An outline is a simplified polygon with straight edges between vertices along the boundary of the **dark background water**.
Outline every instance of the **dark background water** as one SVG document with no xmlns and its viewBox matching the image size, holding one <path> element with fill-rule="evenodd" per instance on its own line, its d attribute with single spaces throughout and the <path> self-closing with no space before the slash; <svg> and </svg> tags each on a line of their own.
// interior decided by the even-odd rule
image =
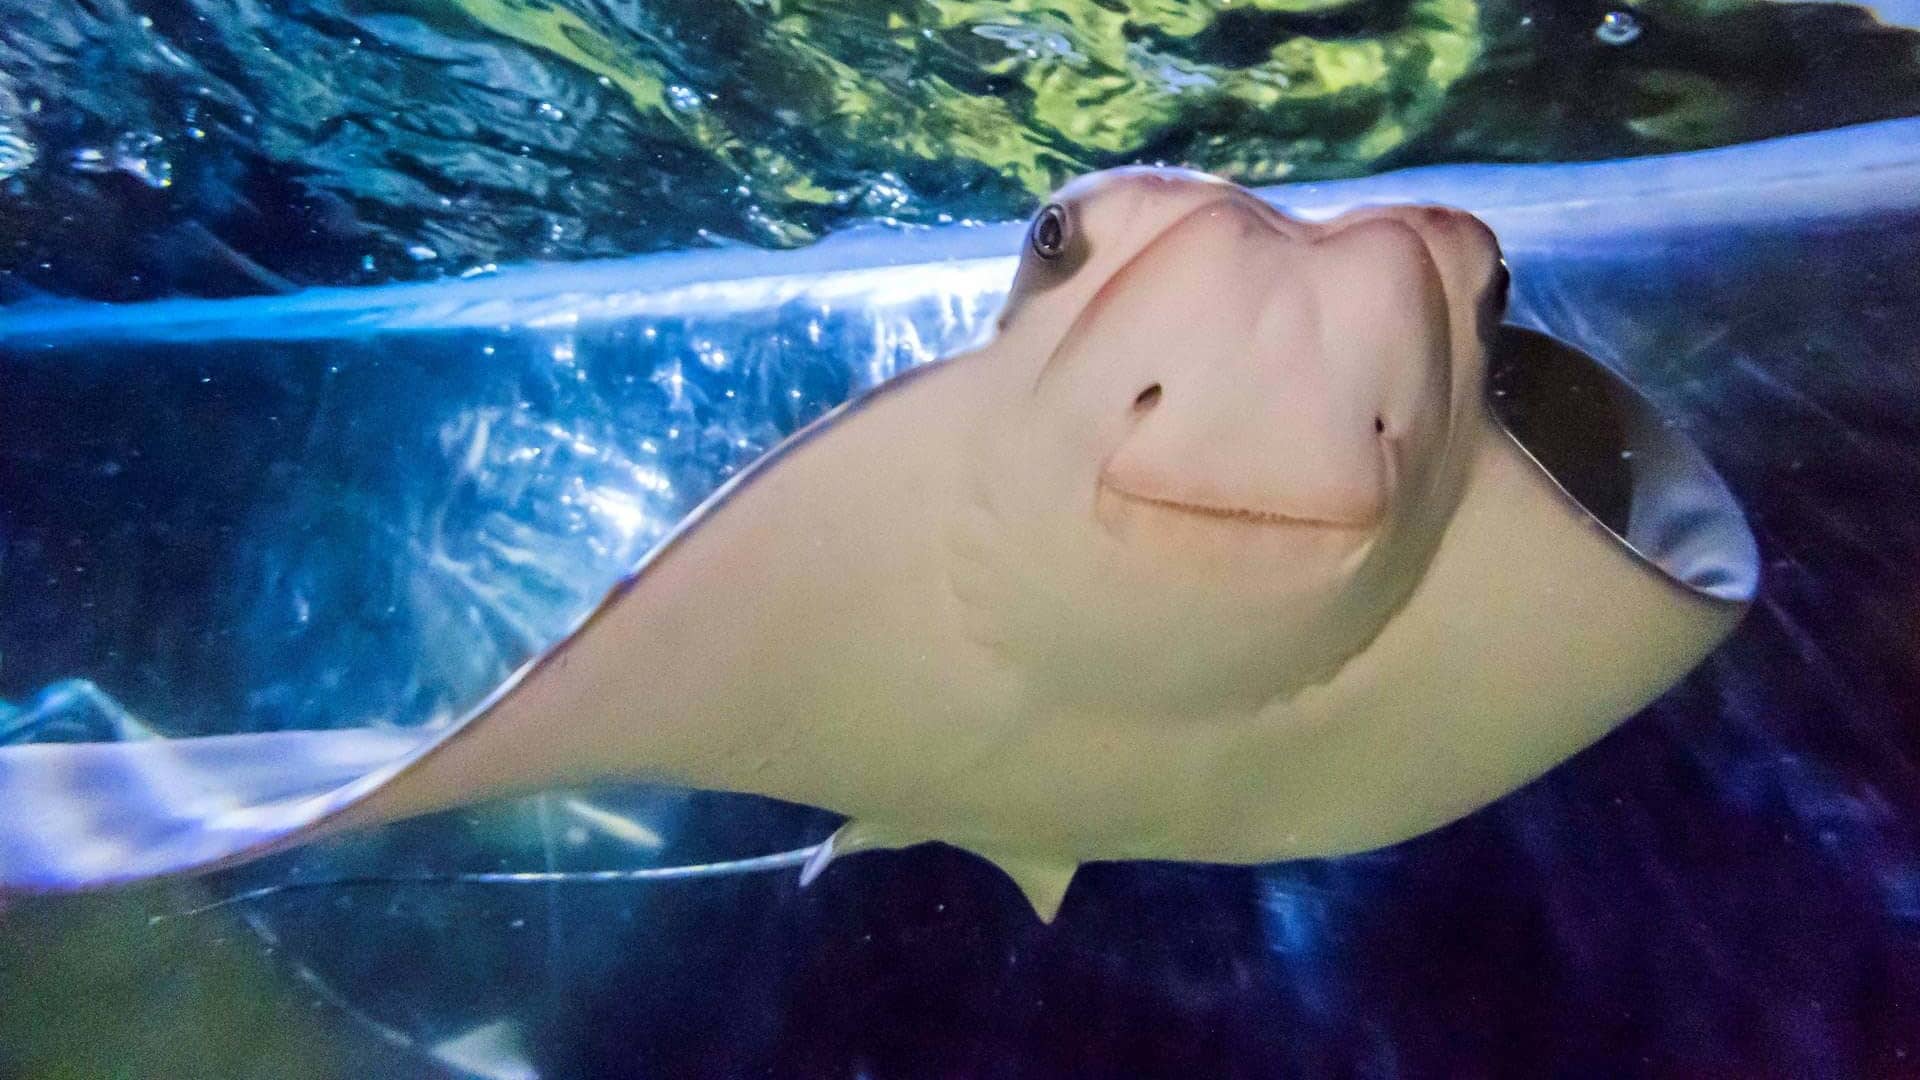
<svg viewBox="0 0 1920 1080">
<path fill-rule="evenodd" d="M 1817 225 L 1670 232 L 1618 249 L 1574 248 L 1515 263 L 1516 304 L 1526 316 L 1619 361 L 1704 445 L 1750 511 L 1767 561 L 1764 597 L 1732 643 L 1661 702 L 1539 782 L 1446 829 L 1378 854 L 1254 869 L 1138 864 L 1087 867 L 1049 928 L 991 866 L 941 847 L 847 859 L 805 891 L 787 873 L 673 885 L 520 888 L 400 885 L 297 891 L 158 925 L 149 918 L 257 884 L 364 871 L 678 863 L 778 850 L 823 836 L 828 815 L 756 800 L 643 789 L 582 795 L 658 830 L 652 846 L 586 831 L 560 795 L 388 829 L 194 885 L 75 901 L 17 901 L 0 915 L 0 1075 L 339 1076 L 457 1074 L 432 1048 L 477 1030 L 501 1032 L 516 1059 L 549 1076 L 1425 1076 L 1904 1077 L 1920 1069 L 1920 225 L 1912 212 Z M 60 679 L 93 678 L 126 720 L 175 734 L 430 715 L 496 678 L 712 482 L 869 378 L 945 344 L 886 337 L 891 321 L 845 312 L 811 327 L 791 309 L 717 328 L 655 320 L 561 333 L 465 332 L 335 342 L 0 350 L 0 698 L 21 704 Z M 732 75 L 689 24 L 734 47 L 775 9 L 468 7 L 78 8 L 0 21 L 18 169 L 0 199 L 10 295 L 219 293 L 455 272 L 493 259 L 609 253 L 710 242 L 794 243 L 841 220 L 1008 213 L 1034 198 L 1027 179 L 947 144 L 924 158 L 897 135 L 823 127 L 798 90 L 796 121 L 719 88 Z M 1595 38 L 1604 9 L 1478 10 L 1463 24 L 1389 5 L 1121 36 L 1223 68 L 1249 67 L 1246 26 L 1282 38 L 1381 39 L 1420 19 L 1470 26 L 1478 58 L 1443 89 L 1378 80 L 1331 114 L 1310 102 L 1256 135 L 1219 103 L 1181 115 L 1137 147 L 1094 152 L 1026 118 L 1038 141 L 1075 162 L 1239 152 L 1247 176 L 1289 161 L 1305 175 L 1364 171 L 1399 160 L 1602 156 L 1723 141 L 1913 109 L 1913 35 L 1877 29 L 1851 8 L 1734 5 L 1635 8 L 1640 36 L 1616 46 Z M 760 64 L 855 39 L 873 78 L 947 82 L 1027 108 L 1023 45 L 1010 75 L 953 56 L 885 63 L 887 37 L 817 19 L 767 36 Z M 632 104 L 641 74 L 659 68 L 722 98 L 704 109 L 740 143 L 777 150 L 793 174 Z M 595 495 L 647 491 L 616 530 Z M 1383 117 L 1409 118 L 1400 142 L 1365 142 Z M 907 93 L 876 104 L 915 117 L 931 106 Z M 636 434 L 666 427 L 686 441 L 649 450 Z M 814 202 L 797 174 L 846 201 Z"/>
<path fill-rule="evenodd" d="M 1011 883 L 973 857 L 937 847 L 848 859 L 804 891 L 789 873 L 682 884 L 515 887 L 392 885 L 294 891 L 155 926 L 148 919 L 266 881 L 325 880 L 340 873 L 678 863 L 778 850 L 824 836 L 827 815 L 746 798 L 639 790 L 586 795 L 659 831 L 645 851 L 604 836 L 572 837 L 562 795 L 434 819 L 292 855 L 196 885 L 93 900 L 20 902 L 0 919 L 0 1064 L 28 1076 L 60 1075 L 59 1061 L 176 1075 L 424 1075 L 439 1069 L 433 1047 L 476 1030 L 508 1031 L 513 1060 L 552 1076 L 1560 1076 L 1897 1077 L 1920 1073 L 1920 625 L 1920 218 L 1909 212 L 1847 222 L 1666 233 L 1649 242 L 1540 251 L 1514 263 L 1517 311 L 1619 360 L 1708 450 L 1750 512 L 1767 562 L 1763 598 L 1731 643 L 1659 703 L 1540 781 L 1444 830 L 1372 855 L 1252 869 L 1144 864 L 1087 867 L 1052 927 L 1034 922 Z M 76 657 L 149 721 L 207 726 L 236 703 L 254 717 L 326 718 L 328 693 L 249 700 L 247 686 L 325 687 L 330 663 L 355 671 L 336 698 L 363 707 L 422 688 L 474 687 L 530 643 L 496 624 L 418 636 L 445 612 L 499 611 L 443 574 L 408 500 L 453 507 L 436 536 L 485 549 L 498 515 L 464 516 L 534 480 L 511 519 L 562 543 L 550 565 L 603 574 L 617 556 L 565 544 L 567 478 L 609 483 L 634 459 L 582 456 L 554 470 L 512 465 L 526 447 L 564 444 L 624 409 L 708 418 L 706 453 L 752 455 L 720 435 L 758 415 L 773 436 L 846 390 L 812 360 L 856 355 L 875 325 L 844 314 L 815 354 L 791 339 L 720 373 L 688 364 L 700 393 L 675 407 L 647 377 L 692 349 L 649 349 L 641 324 L 550 338 L 500 340 L 455 333 L 306 346 L 153 347 L 106 357 L 68 348 L 7 357 L 27 426 L 6 443 L 1 494 L 11 537 L 88 538 L 77 565 L 108 571 L 103 582 L 33 584 L 57 560 L 11 548 L 0 645 L 18 685 L 70 674 Z M 258 419 L 316 401 L 333 412 L 297 420 L 312 442 L 224 431 L 206 401 Z M 529 407 L 476 469 L 461 437 L 495 397 Z M 88 480 L 93 463 L 167 441 L 158 471 L 129 470 L 131 493 Z M 521 610 L 536 620 L 582 584 L 533 568 Z M 178 578 L 115 561 L 143 550 L 201 559 Z M 199 506 L 252 506 L 251 530 L 227 537 Z M 410 604 L 394 622 L 360 625 L 361 598 Z M 286 572 L 236 584 L 208 574 L 234 564 L 272 570 L 291 554 Z M 88 626 L 167 677 L 144 682 Z M 288 454 L 312 464 L 306 478 L 259 479 Z M 237 663 L 230 682 L 190 663 L 198 655 Z M 205 595 L 257 601 L 246 611 L 202 610 Z M 818 399 L 779 411 L 787 385 L 812 386 Z M 509 558 L 468 578 L 506 582 L 521 563 Z M 277 482 L 306 493 L 292 504 L 255 497 Z M 290 599 L 304 590 L 320 617 L 304 623 Z M 143 513 L 120 526 L 115 507 L 143 496 Z M 86 598 L 128 597 L 91 616 Z"/>
<path fill-rule="evenodd" d="M 231 294 L 482 272 L 491 264 L 722 244 L 793 246 L 851 221 L 1021 217 L 1050 186 L 1087 169 L 1143 160 L 1192 164 L 1251 183 L 1346 175 L 1433 161 L 1590 159 L 1695 148 L 1920 112 L 1920 37 L 1847 6 L 1726 0 L 1328 0 L 1299 4 L 1103 3 L 1087 0 L 1007 5 L 981 0 L 733 0 L 292 0 L 0 0 L 0 301 L 48 293 L 106 298 Z"/>
</svg>

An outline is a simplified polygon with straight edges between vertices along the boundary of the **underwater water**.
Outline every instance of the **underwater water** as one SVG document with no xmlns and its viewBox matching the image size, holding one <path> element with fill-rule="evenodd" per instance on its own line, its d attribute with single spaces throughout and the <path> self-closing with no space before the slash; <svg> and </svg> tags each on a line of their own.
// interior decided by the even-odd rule
<svg viewBox="0 0 1920 1080">
<path fill-rule="evenodd" d="M 556 793 L 352 836 L 201 881 L 87 898 L 8 898 L 0 912 L 0 1074 L 53 1075 L 1371 1075 L 1905 1076 L 1920 1064 L 1920 241 L 1920 121 L 1842 126 L 1920 112 L 1920 38 L 1852 8 L 1771 3 L 1539 9 L 1434 5 L 867 5 L 743 4 L 725 9 L 469 4 L 89 7 L 0 23 L 0 241 L 7 243 L 0 360 L 0 744 L 430 724 L 456 715 L 559 634 L 710 491 L 794 430 L 854 393 L 977 338 L 1003 297 L 1020 228 L 959 223 L 1015 218 L 1054 180 L 1121 160 L 1184 160 L 1262 184 L 1448 161 L 1513 162 L 1267 191 L 1279 204 L 1317 213 L 1360 201 L 1430 199 L 1475 208 L 1499 231 L 1513 271 L 1513 318 L 1576 342 L 1631 376 L 1704 447 L 1748 510 L 1765 556 L 1763 597 L 1736 637 L 1689 679 L 1607 739 L 1523 790 L 1437 833 L 1370 855 L 1251 868 L 1117 863 L 1086 868 L 1050 927 L 990 865 L 937 846 L 849 859 L 803 891 L 790 871 L 666 882 L 358 884 L 280 891 L 190 915 L 199 905 L 280 883 L 370 876 L 679 866 L 801 848 L 832 831 L 833 815 L 758 799 L 645 787 Z M 125 308 L 63 305 L 48 297 L 251 296 Z M 487 264 L 653 252 L 659 257 L 526 270 Z M 1749 143 L 1669 167 L 1608 159 Z"/>
<path fill-rule="evenodd" d="M 1769 0 L 1194 0 L 734 0 L 302 0 L 296 3 L 6 0 L 0 21 L 0 301 L 49 293 L 110 299 L 275 292 L 299 286 L 445 277 L 528 260 L 565 260 L 696 246 L 800 246 L 853 222 L 1020 218 L 1064 179 L 1100 167 L 1155 160 L 1189 164 L 1250 184 L 1351 176 L 1443 161 L 1585 160 L 1694 149 L 1920 112 L 1915 30 L 1913 0 L 1889 0 L 1878 9 Z"/>
</svg>

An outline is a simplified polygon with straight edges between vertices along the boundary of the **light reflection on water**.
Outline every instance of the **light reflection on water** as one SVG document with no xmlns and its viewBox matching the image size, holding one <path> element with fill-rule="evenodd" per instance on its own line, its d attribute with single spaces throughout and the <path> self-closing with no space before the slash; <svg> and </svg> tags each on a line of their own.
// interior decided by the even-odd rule
<svg viewBox="0 0 1920 1080">
<path fill-rule="evenodd" d="M 295 5 L 0 0 L 0 301 L 49 293 L 110 298 L 277 293 L 297 286 L 489 275 L 503 265 L 712 246 L 798 247 L 859 221 L 928 224 L 1018 216 L 1069 175 L 1128 162 L 1186 163 L 1256 184 L 1345 176 L 1433 162 L 1601 159 L 1725 144 L 1920 112 L 1914 38 L 1851 6 L 1747 0 L 1648 0 L 1631 4 L 1529 0 L 1393 0 L 1268 4 L 807 0 L 783 3 L 321 0 Z M 1914 25 L 1913 0 L 1891 0 L 1878 10 Z"/>
</svg>

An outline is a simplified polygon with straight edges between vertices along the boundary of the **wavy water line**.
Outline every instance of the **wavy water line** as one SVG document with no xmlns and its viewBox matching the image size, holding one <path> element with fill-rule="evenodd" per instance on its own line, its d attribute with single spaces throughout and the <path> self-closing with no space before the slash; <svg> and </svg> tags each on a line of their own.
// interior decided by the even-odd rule
<svg viewBox="0 0 1920 1080">
<path fill-rule="evenodd" d="M 25 348 L 60 344 L 318 340 L 396 332 L 511 328 L 564 330 L 621 319 L 724 315 L 769 310 L 794 302 L 875 306 L 933 296 L 997 297 L 1010 282 L 1021 223 L 897 230 L 861 226 L 800 250 L 727 249 L 674 252 L 619 259 L 511 267 L 488 277 L 381 286 L 313 288 L 286 295 L 209 300 L 182 299 L 123 304 L 64 301 L 0 307 L 0 347 Z M 1494 227 L 1510 257 L 1711 229 L 1851 217 L 1920 206 L 1920 119 L 1910 117 L 1705 151 L 1589 163 L 1434 166 L 1351 180 L 1261 188 L 1261 197 L 1298 216 L 1323 219 L 1358 206 L 1413 202 L 1439 202 L 1473 211 Z"/>
</svg>

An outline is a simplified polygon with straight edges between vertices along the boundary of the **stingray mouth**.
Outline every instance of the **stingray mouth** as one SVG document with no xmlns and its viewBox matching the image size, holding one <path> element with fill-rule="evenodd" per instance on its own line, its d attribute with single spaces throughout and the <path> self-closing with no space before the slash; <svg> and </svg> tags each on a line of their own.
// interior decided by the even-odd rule
<svg viewBox="0 0 1920 1080">
<path fill-rule="evenodd" d="M 1098 490 L 1126 505 L 1149 508 L 1192 518 L 1255 526 L 1302 528 L 1359 534 L 1371 532 L 1378 523 L 1376 519 L 1346 519 L 1258 507 L 1197 501 L 1154 494 L 1132 489 L 1117 482 L 1109 475 L 1103 474 L 1098 481 Z"/>
</svg>

